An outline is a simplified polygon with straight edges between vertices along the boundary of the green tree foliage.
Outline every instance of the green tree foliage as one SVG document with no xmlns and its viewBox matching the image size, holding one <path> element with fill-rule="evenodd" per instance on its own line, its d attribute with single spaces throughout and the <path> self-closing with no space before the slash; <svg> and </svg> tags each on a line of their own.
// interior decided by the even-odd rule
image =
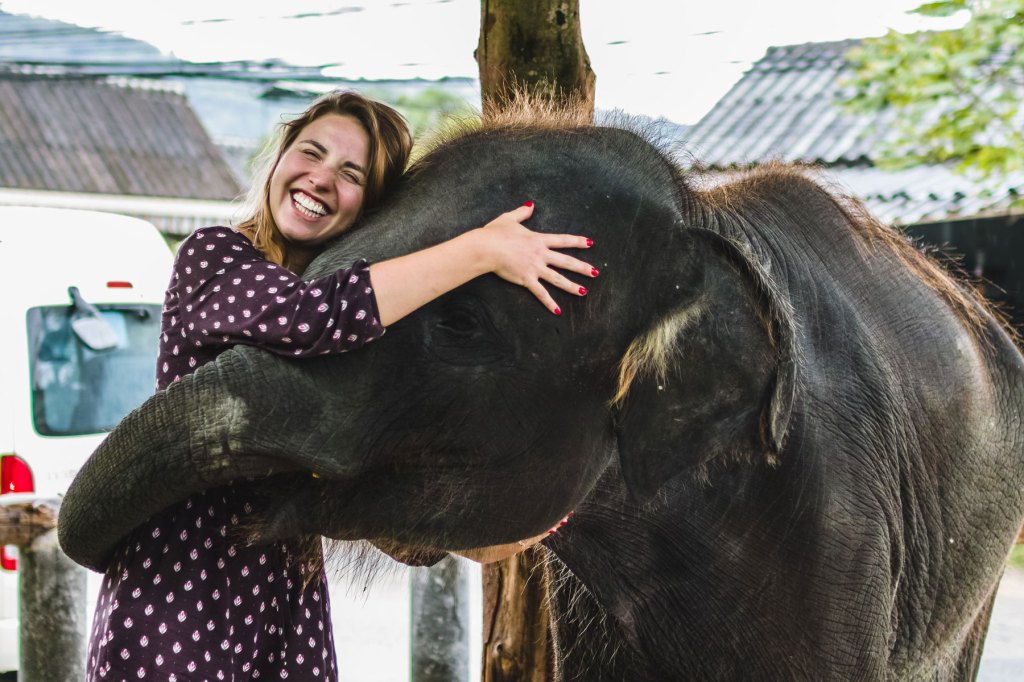
<svg viewBox="0 0 1024 682">
<path fill-rule="evenodd" d="M 846 55 L 856 74 L 850 82 L 856 92 L 845 104 L 854 111 L 873 112 L 888 108 L 897 108 L 898 136 L 882 152 L 881 163 L 891 166 L 904 166 L 922 163 L 955 162 L 960 171 L 977 170 L 986 175 L 1024 169 L 1024 108 L 1024 0 L 938 0 L 921 5 L 912 12 L 929 17 L 950 17 L 965 12 L 969 18 L 960 29 L 904 34 L 892 31 L 880 38 L 868 39 Z"/>
<path fill-rule="evenodd" d="M 1019 570 L 1024 571 L 1024 544 L 1015 547 L 1011 553 L 1010 560 L 1010 565 Z"/>
<path fill-rule="evenodd" d="M 366 92 L 370 96 L 376 96 L 392 105 L 405 116 L 417 140 L 441 126 L 447 117 L 462 117 L 478 115 L 470 103 L 463 98 L 440 87 L 429 87 L 413 95 L 399 94 L 383 91 L 378 93 Z"/>
</svg>

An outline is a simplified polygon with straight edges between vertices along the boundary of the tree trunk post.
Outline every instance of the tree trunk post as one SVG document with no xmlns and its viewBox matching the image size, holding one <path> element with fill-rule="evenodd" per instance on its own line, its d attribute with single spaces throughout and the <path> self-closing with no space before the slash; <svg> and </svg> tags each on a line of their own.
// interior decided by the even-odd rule
<svg viewBox="0 0 1024 682">
<path fill-rule="evenodd" d="M 596 79 L 583 43 L 578 0 L 481 0 L 481 31 L 475 56 L 479 66 L 483 117 L 487 119 L 506 105 L 515 105 L 519 94 L 568 105 L 592 121 Z M 554 658 L 544 555 L 546 550 L 535 548 L 483 568 L 484 637 L 482 682 L 546 682 L 553 678 Z"/>
<path fill-rule="evenodd" d="M 18 573 L 19 583 L 19 634 L 20 650 L 18 679 L 22 682 L 78 682 L 83 679 L 86 653 L 86 569 L 76 564 L 65 555 L 58 544 L 56 526 L 56 504 L 37 502 L 0 507 L 0 543 L 19 545 Z"/>
<path fill-rule="evenodd" d="M 411 616 L 412 624 L 411 679 L 415 682 L 469 682 L 469 575 L 456 557 L 449 555 L 432 567 L 414 570 L 411 579 Z"/>
<path fill-rule="evenodd" d="M 547 682 L 553 679 L 553 654 L 548 603 L 549 593 L 545 568 L 545 549 L 533 547 L 505 560 L 483 566 L 483 667 L 480 682 Z"/>
<path fill-rule="evenodd" d="M 481 0 L 481 33 L 475 56 L 479 66 L 484 117 L 507 102 L 514 101 L 517 92 L 523 91 L 534 96 L 561 102 L 574 101 L 593 117 L 595 76 L 583 43 L 580 25 L 579 0 Z"/>
</svg>

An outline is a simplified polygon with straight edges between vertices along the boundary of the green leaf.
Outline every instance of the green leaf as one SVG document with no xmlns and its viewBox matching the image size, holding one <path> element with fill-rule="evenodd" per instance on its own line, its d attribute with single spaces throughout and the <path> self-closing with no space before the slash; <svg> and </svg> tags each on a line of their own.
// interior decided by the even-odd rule
<svg viewBox="0 0 1024 682">
<path fill-rule="evenodd" d="M 946 17 L 951 16 L 967 8 L 967 0 L 938 0 L 938 1 L 926 3 L 912 10 L 911 13 L 919 14 L 923 16 L 938 17 Z"/>
<path fill-rule="evenodd" d="M 1024 167 L 1024 135 L 1019 131 L 1024 99 L 1024 0 L 937 0 L 923 4 L 914 11 L 923 16 L 944 17 L 966 10 L 971 16 L 960 29 L 904 35 L 890 31 L 886 36 L 865 40 L 848 55 L 851 67 L 841 83 L 848 95 L 843 105 L 852 114 L 869 114 L 888 108 L 897 110 L 895 139 L 882 150 L 880 163 L 902 165 L 909 163 L 956 161 L 962 167 L 989 173 Z"/>
</svg>

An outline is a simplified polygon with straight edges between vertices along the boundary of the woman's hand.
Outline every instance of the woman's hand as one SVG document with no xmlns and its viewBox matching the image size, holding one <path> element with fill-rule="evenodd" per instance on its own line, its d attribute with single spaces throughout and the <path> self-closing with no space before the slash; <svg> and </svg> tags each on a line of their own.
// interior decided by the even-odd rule
<svg viewBox="0 0 1024 682">
<path fill-rule="evenodd" d="M 554 285 L 574 295 L 583 296 L 588 291 L 559 273 L 556 268 L 591 277 L 598 276 L 598 270 L 584 262 L 553 249 L 588 248 L 592 243 L 589 239 L 577 236 L 544 234 L 529 230 L 520 223 L 532 217 L 533 203 L 528 201 L 524 206 L 502 215 L 481 228 L 471 230 L 449 240 L 423 250 L 371 265 L 370 274 L 378 310 L 378 319 L 385 328 L 428 302 L 478 276 L 492 272 L 509 281 L 527 288 L 556 316 L 562 313 L 542 282 Z"/>
<path fill-rule="evenodd" d="M 567 248 L 589 248 L 593 242 L 585 237 L 562 234 L 548 234 L 531 231 L 521 224 L 533 215 L 533 202 L 529 201 L 521 207 L 501 215 L 475 232 L 486 268 L 509 282 L 525 287 L 553 313 L 560 316 L 561 311 L 542 282 L 546 282 L 574 295 L 583 296 L 588 290 L 559 273 L 555 268 L 594 278 L 599 271 L 590 264 L 555 250 Z"/>
</svg>

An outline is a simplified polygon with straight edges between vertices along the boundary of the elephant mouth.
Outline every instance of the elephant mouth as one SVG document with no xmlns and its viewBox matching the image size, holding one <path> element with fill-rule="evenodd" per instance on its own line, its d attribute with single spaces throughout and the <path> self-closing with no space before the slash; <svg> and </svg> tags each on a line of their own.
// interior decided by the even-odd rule
<svg viewBox="0 0 1024 682">
<path fill-rule="evenodd" d="M 487 564 L 502 560 L 526 550 L 556 533 L 567 525 L 574 512 L 570 512 L 549 530 L 539 535 L 510 543 L 485 546 L 471 549 L 446 551 L 434 548 L 402 544 L 389 540 L 374 540 L 372 544 L 396 561 L 412 566 L 432 566 L 449 554 L 455 554 L 482 564 Z"/>
<path fill-rule="evenodd" d="M 420 567 L 431 566 L 439 562 L 448 555 L 447 551 L 434 548 L 403 544 L 389 539 L 382 538 L 369 541 L 373 546 L 396 561 L 409 566 Z"/>
</svg>

